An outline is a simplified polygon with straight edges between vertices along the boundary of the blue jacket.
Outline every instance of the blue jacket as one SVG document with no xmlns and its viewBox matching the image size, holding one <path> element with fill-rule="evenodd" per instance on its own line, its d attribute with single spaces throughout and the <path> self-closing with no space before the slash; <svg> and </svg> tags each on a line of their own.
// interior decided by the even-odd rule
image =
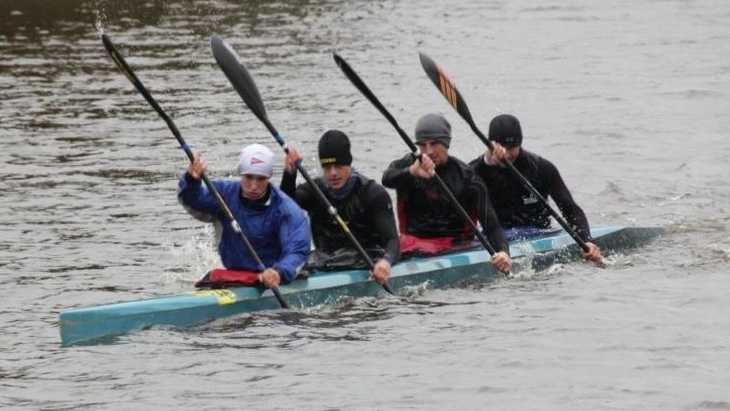
<svg viewBox="0 0 730 411">
<path fill-rule="evenodd" d="M 241 187 L 238 181 L 217 180 L 212 182 L 223 198 L 266 267 L 275 269 L 281 274 L 283 282 L 291 282 L 296 276 L 296 272 L 306 261 L 310 252 L 311 241 L 309 220 L 306 215 L 292 199 L 272 185 L 270 199 L 265 206 L 245 206 L 241 200 Z M 225 268 L 253 271 L 259 271 L 256 261 L 249 253 L 241 238 L 231 227 L 228 219 L 212 195 L 200 180 L 194 180 L 185 173 L 179 181 L 178 198 L 188 211 L 199 220 L 215 223 L 219 254 Z"/>
</svg>

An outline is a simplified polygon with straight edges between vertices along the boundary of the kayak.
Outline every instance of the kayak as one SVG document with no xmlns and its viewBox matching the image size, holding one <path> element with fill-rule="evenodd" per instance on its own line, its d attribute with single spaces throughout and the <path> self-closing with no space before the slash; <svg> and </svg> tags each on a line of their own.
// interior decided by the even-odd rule
<svg viewBox="0 0 730 411">
<path fill-rule="evenodd" d="M 281 309 L 271 291 L 260 287 L 235 287 L 226 289 L 202 289 L 181 294 L 134 301 L 65 310 L 60 315 L 61 344 L 65 346 L 82 343 L 91 344 L 116 336 L 155 326 L 186 328 L 234 315 L 264 310 Z M 394 291 L 425 284 L 433 288 L 453 286 L 466 281 L 489 281 L 503 276 L 488 265 L 489 255 L 480 247 L 438 256 L 411 258 L 394 265 L 389 282 Z M 373 296 L 383 293 L 382 287 L 370 279 L 367 270 L 344 270 L 346 271 L 317 272 L 309 277 L 280 286 L 280 293 L 293 309 L 335 303 L 339 298 Z M 580 250 L 569 235 L 561 230 L 537 233 L 529 237 L 510 241 L 510 251 L 514 261 L 513 272 L 518 272 L 528 266 L 535 270 L 541 270 L 557 262 L 570 261 L 580 257 Z M 664 229 L 657 227 L 630 227 L 608 226 L 592 229 L 594 240 L 604 252 L 617 252 L 641 246 L 661 235 Z"/>
</svg>

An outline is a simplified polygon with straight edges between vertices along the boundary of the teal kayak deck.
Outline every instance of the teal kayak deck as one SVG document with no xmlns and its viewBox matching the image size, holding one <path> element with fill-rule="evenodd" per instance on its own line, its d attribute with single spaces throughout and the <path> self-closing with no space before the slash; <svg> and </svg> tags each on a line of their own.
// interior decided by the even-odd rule
<svg viewBox="0 0 730 411">
<path fill-rule="evenodd" d="M 123 334 L 157 325 L 185 328 L 205 323 L 216 319 L 249 312 L 278 309 L 279 305 L 269 290 L 256 287 L 237 287 L 228 289 L 198 290 L 176 295 L 90 307 L 69 309 L 60 314 L 61 341 L 63 345 L 93 342 L 101 338 Z M 395 290 L 426 283 L 433 288 L 448 287 L 467 280 L 489 280 L 501 276 L 488 264 L 489 256 L 484 250 L 479 248 L 433 257 L 409 259 L 393 266 L 389 285 Z M 318 272 L 306 279 L 298 280 L 280 287 L 281 293 L 292 308 L 301 308 L 333 303 L 343 297 L 375 296 L 383 292 L 382 288 L 370 279 L 367 270 L 347 270 L 332 272 Z M 526 262 L 537 270 L 542 269 L 557 261 L 570 260 L 580 256 L 580 251 L 570 236 L 561 230 L 535 238 L 510 242 L 510 250 L 515 263 L 513 271 L 517 272 Z M 592 230 L 594 240 L 603 250 L 613 252 L 640 246 L 659 236 L 664 231 L 660 228 L 599 227 Z"/>
</svg>

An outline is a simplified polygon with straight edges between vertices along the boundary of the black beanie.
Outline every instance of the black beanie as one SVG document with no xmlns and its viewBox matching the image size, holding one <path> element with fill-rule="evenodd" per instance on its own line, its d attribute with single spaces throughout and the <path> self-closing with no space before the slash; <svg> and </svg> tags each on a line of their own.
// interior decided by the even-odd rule
<svg viewBox="0 0 730 411">
<path fill-rule="evenodd" d="M 451 140 L 451 127 L 447 120 L 441 114 L 426 114 L 419 119 L 415 128 L 415 138 L 417 143 L 428 140 L 436 140 L 448 148 Z"/>
<path fill-rule="evenodd" d="M 519 120 L 515 116 L 508 114 L 502 114 L 493 118 L 489 126 L 489 139 L 494 141 L 508 148 L 519 146 L 522 144 L 522 133 Z"/>
<path fill-rule="evenodd" d="M 331 164 L 342 165 L 351 165 L 352 161 L 352 156 L 350 150 L 350 143 L 346 134 L 341 131 L 332 129 L 325 132 L 321 137 L 319 141 L 318 148 L 320 162 L 322 166 L 333 165 Z"/>
</svg>

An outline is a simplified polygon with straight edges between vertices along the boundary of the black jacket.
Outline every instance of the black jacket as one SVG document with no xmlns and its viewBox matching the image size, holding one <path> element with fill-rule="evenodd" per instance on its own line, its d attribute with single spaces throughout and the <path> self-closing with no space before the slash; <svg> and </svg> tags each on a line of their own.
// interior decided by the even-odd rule
<svg viewBox="0 0 730 411">
<path fill-rule="evenodd" d="M 358 174 L 355 186 L 347 197 L 339 201 L 330 194 L 325 182 L 322 178 L 314 178 L 315 182 L 335 208 L 354 236 L 373 258 L 379 258 L 381 253 L 392 265 L 398 261 L 400 254 L 398 236 L 391 199 L 386 190 L 374 181 Z M 306 182 L 296 187 L 296 173 L 284 172 L 280 189 L 292 197 L 309 214 L 315 248 L 320 252 L 332 254 L 339 250 L 355 248 L 342 229 L 329 213 L 318 197 L 314 189 Z"/>
<path fill-rule="evenodd" d="M 384 186 L 395 189 L 397 193 L 399 224 L 401 232 L 424 238 L 435 237 L 454 237 L 470 241 L 474 236 L 470 226 L 462 217 L 434 179 L 425 179 L 414 177 L 409 173 L 408 168 L 416 160 L 409 154 L 400 159 L 393 161 L 383 175 L 382 182 Z M 502 229 L 491 205 L 486 187 L 466 164 L 456 158 L 449 156 L 447 162 L 435 170 L 472 218 L 477 217 L 485 235 L 495 250 L 509 252 L 509 247 Z"/>
<path fill-rule="evenodd" d="M 469 163 L 471 167 L 486 185 L 491 195 L 491 199 L 500 222 L 504 228 L 527 226 L 542 228 L 550 228 L 550 215 L 547 209 L 520 181 L 507 167 L 486 165 L 481 155 Z M 591 240 L 588 222 L 582 209 L 575 203 L 558 170 L 551 162 L 531 152 L 521 149 L 519 155 L 513 164 L 518 171 L 525 176 L 544 198 L 552 197 L 567 222 L 576 229 L 579 235 L 587 241 Z"/>
</svg>

